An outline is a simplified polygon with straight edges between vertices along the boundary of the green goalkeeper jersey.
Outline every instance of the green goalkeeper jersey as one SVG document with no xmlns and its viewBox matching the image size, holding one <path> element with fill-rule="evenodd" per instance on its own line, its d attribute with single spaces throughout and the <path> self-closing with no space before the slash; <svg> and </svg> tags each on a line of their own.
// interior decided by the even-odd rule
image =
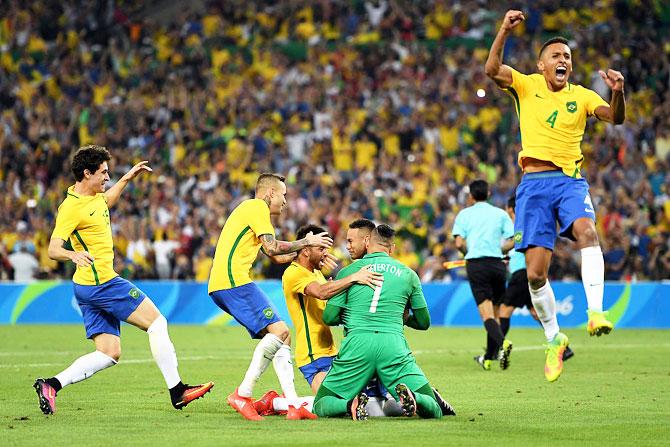
<svg viewBox="0 0 670 447">
<path fill-rule="evenodd" d="M 408 302 L 413 310 L 427 307 L 418 275 L 412 270 L 400 262 L 383 252 L 374 252 L 366 255 L 340 271 L 336 279 L 349 276 L 367 265 L 371 265 L 370 270 L 383 274 L 384 280 L 382 286 L 374 289 L 366 285 L 355 284 L 329 300 L 327 306 L 336 306 L 342 309 L 341 315 L 347 333 L 359 331 L 372 331 L 403 334 L 403 314 Z"/>
</svg>

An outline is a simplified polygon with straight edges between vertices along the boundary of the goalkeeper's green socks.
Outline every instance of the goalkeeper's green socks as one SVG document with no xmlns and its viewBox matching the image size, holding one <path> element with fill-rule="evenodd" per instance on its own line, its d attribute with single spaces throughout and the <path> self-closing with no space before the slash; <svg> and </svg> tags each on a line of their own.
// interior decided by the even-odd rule
<svg viewBox="0 0 670 447">
<path fill-rule="evenodd" d="M 314 402 L 314 413 L 321 417 L 336 417 L 346 415 L 349 407 L 347 400 L 332 396 L 323 396 Z"/>
<path fill-rule="evenodd" d="M 441 418 L 443 415 L 442 411 L 434 396 L 432 389 L 428 383 L 413 393 L 417 404 L 417 414 L 422 418 Z"/>
</svg>

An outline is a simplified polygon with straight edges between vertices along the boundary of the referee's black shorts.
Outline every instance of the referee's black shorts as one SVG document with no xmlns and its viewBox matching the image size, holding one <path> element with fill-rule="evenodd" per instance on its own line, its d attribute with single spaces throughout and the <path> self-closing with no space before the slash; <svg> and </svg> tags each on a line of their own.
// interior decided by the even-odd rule
<svg viewBox="0 0 670 447">
<path fill-rule="evenodd" d="M 504 300 L 504 304 L 514 307 L 521 308 L 526 307 L 530 310 L 533 306 L 528 285 L 527 271 L 526 268 L 515 271 L 512 275 L 507 285 Z"/>
<path fill-rule="evenodd" d="M 483 258 L 468 259 L 466 265 L 466 271 L 470 286 L 477 305 L 487 300 L 491 301 L 496 305 L 501 304 L 505 294 L 506 274 L 507 273 L 506 266 L 500 258 L 488 257 L 481 257 Z"/>
</svg>

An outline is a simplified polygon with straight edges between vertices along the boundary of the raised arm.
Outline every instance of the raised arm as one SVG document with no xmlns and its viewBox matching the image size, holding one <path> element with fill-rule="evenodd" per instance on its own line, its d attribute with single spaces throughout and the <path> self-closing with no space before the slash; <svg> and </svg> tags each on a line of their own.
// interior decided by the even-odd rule
<svg viewBox="0 0 670 447">
<path fill-rule="evenodd" d="M 270 257 L 296 252 L 305 247 L 312 246 L 330 248 L 334 241 L 329 237 L 327 231 L 316 235 L 309 233 L 305 238 L 292 242 L 277 240 L 270 234 L 264 234 L 260 236 L 263 252 Z"/>
<path fill-rule="evenodd" d="M 511 30 L 519 24 L 525 19 L 523 12 L 515 10 L 509 10 L 505 15 L 503 21 L 491 47 L 485 66 L 486 75 L 494 81 L 500 88 L 508 88 L 512 83 L 512 71 L 510 67 L 502 63 L 503 59 L 503 51 L 506 39 Z"/>
<path fill-rule="evenodd" d="M 77 252 L 65 249 L 64 247 L 65 241 L 59 238 L 51 238 L 48 249 L 48 255 L 51 259 L 62 262 L 70 260 L 78 266 L 81 267 L 86 267 L 91 265 L 95 258 L 89 253 L 85 251 Z"/>
<path fill-rule="evenodd" d="M 369 265 L 363 267 L 355 273 L 340 279 L 321 284 L 315 281 L 312 282 L 305 287 L 305 294 L 323 300 L 327 300 L 354 284 L 366 285 L 374 289 L 382 284 L 383 280 L 383 274 L 368 270 Z"/>
<path fill-rule="evenodd" d="M 113 186 L 104 193 L 107 202 L 107 206 L 111 208 L 113 206 L 117 203 L 122 192 L 130 181 L 131 180 L 142 172 L 153 172 L 151 168 L 148 165 L 148 161 L 142 161 L 137 164 L 129 171 Z"/>
<path fill-rule="evenodd" d="M 625 101 L 623 89 L 624 83 L 624 77 L 620 72 L 610 69 L 606 73 L 600 69 L 599 74 L 612 91 L 611 101 L 609 106 L 598 106 L 595 110 L 595 114 L 598 119 L 617 125 L 623 123 L 625 119 Z"/>
</svg>

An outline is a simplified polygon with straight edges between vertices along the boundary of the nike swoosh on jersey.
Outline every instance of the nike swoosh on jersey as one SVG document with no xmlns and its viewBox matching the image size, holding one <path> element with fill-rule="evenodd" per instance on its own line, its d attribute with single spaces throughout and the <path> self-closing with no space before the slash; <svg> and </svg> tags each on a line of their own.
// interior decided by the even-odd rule
<svg viewBox="0 0 670 447">
<path fill-rule="evenodd" d="M 542 97 L 537 94 L 535 94 L 536 97 L 540 99 L 545 99 Z"/>
<path fill-rule="evenodd" d="M 91 216 L 96 212 L 96 211 L 95 210 L 88 215 Z"/>
</svg>

